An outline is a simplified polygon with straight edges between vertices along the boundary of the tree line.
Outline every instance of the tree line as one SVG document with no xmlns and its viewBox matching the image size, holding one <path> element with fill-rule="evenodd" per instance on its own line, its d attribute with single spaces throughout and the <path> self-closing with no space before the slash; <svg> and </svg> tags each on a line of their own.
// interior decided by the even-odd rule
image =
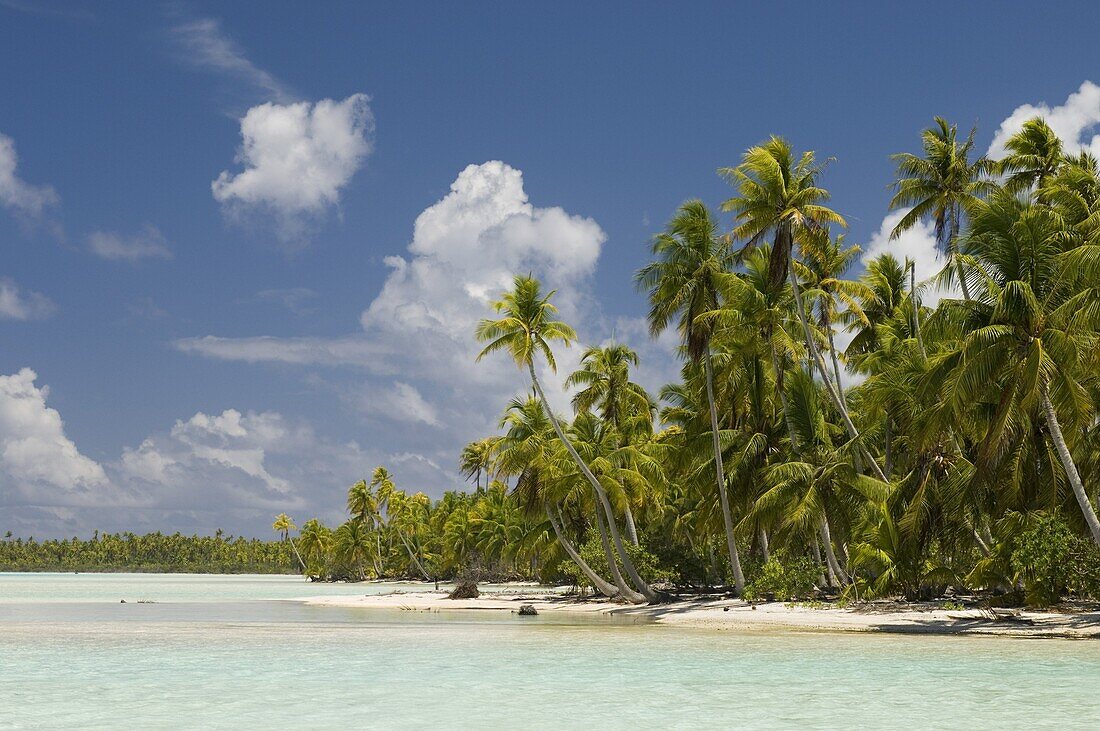
<svg viewBox="0 0 1100 731">
<path fill-rule="evenodd" d="M 577 334 L 558 315 L 552 297 L 532 276 L 518 276 L 474 335 L 485 345 L 480 357 L 512 357 L 530 385 L 530 394 L 506 404 L 498 432 L 468 444 L 460 465 L 477 486 L 472 494 L 448 493 L 437 502 L 397 490 L 383 468 L 348 492 L 349 520 L 334 531 L 311 520 L 298 540 L 307 570 L 365 577 L 407 573 L 433 578 L 470 570 L 526 578 L 572 577 L 600 593 L 632 602 L 658 601 L 667 585 L 720 585 L 749 596 L 831 591 L 850 597 L 933 597 L 948 589 L 997 592 L 1035 603 L 1098 595 L 1100 584 L 1100 525 L 1096 512 L 1100 446 L 1100 164 L 1087 152 L 1069 153 L 1044 119 L 1031 119 L 1008 141 L 1001 161 L 975 155 L 973 136 L 938 118 L 921 136 L 922 152 L 897 154 L 891 208 L 905 212 L 891 235 L 895 239 L 916 225 L 931 225 L 943 266 L 937 276 L 918 282 L 915 262 L 887 253 L 871 258 L 858 276 L 848 276 L 862 251 L 844 240 L 845 219 L 831 205 L 819 158 L 776 136 L 747 150 L 737 164 L 718 170 L 733 192 L 716 212 L 699 200 L 684 202 L 652 244 L 652 261 L 636 274 L 654 337 L 672 328 L 679 335 L 682 378 L 652 394 L 631 379 L 639 357 L 628 346 L 611 341 L 584 349 L 579 370 L 568 375 L 573 414 L 558 414 L 550 407 L 539 372 L 556 371 L 554 348 L 573 345 Z"/>
<path fill-rule="evenodd" d="M 251 538 L 228 536 L 219 531 L 213 536 L 153 533 L 138 535 L 131 533 L 101 534 L 97 531 L 87 541 L 79 538 L 42 540 L 15 538 L 9 531 L 0 542 L 0 571 L 106 571 L 192 573 L 248 573 L 277 574 L 294 573 L 297 567 L 288 541 L 267 541 Z"/>
</svg>

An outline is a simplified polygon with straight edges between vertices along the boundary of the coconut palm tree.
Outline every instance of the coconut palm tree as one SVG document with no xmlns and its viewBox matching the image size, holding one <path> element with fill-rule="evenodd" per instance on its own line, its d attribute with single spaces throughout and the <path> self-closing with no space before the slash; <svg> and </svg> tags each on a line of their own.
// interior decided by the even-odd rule
<svg viewBox="0 0 1100 731">
<path fill-rule="evenodd" d="M 1068 247 L 1064 221 L 1048 207 L 1023 200 L 1009 190 L 1002 190 L 973 207 L 971 230 L 964 243 L 966 258 L 980 276 L 983 287 L 963 316 L 972 326 L 954 352 L 939 361 L 933 375 L 943 378 L 946 398 L 959 413 L 993 385 L 997 404 L 985 437 L 987 445 L 1004 441 L 1022 428 L 1027 413 L 1040 413 L 1093 540 L 1100 546 L 1100 521 L 1074 461 L 1061 422 L 1066 419 L 1073 425 L 1070 434 L 1079 434 L 1096 418 L 1085 381 L 1094 370 L 1100 335 L 1100 246 L 1093 244 Z"/>
<path fill-rule="evenodd" d="M 364 566 L 373 553 L 374 542 L 365 523 L 357 520 L 350 520 L 338 527 L 333 536 L 333 546 L 338 560 L 346 566 L 354 567 L 358 579 L 363 581 L 366 577 Z"/>
<path fill-rule="evenodd" d="M 823 204 L 829 200 L 829 192 L 815 184 L 821 169 L 812 151 L 803 153 L 796 161 L 790 142 L 773 136 L 769 141 L 748 150 L 739 166 L 718 171 L 736 186 L 738 195 L 723 203 L 723 210 L 733 212 L 737 223 L 732 235 L 746 242 L 743 252 L 753 249 L 770 233 L 774 234 L 769 271 L 770 282 L 775 286 L 785 277 L 789 279 L 795 303 L 795 310 L 803 330 L 808 352 L 852 439 L 858 441 L 860 434 L 851 418 L 840 383 L 834 384 L 815 341 L 802 298 L 796 268 L 792 265 L 794 244 L 808 234 L 810 230 L 831 224 L 846 225 L 843 217 Z M 885 475 L 864 444 L 861 449 L 878 479 L 885 481 Z"/>
<path fill-rule="evenodd" d="M 1005 142 L 1006 154 L 996 165 L 997 171 L 1005 176 L 1004 187 L 1014 193 L 1035 188 L 1041 201 L 1047 183 L 1068 160 L 1064 152 L 1061 140 L 1044 119 L 1037 117 L 1024 122 L 1020 130 Z"/>
<path fill-rule="evenodd" d="M 467 479 L 473 478 L 475 482 L 475 488 L 481 489 L 481 478 L 484 473 L 486 477 L 486 485 L 488 485 L 492 465 L 493 439 L 487 438 L 468 443 L 460 455 L 459 469 Z"/>
<path fill-rule="evenodd" d="M 290 531 L 297 529 L 291 519 L 284 513 L 280 513 L 275 519 L 272 525 L 272 530 L 281 534 L 283 542 L 289 542 L 302 570 L 306 571 L 306 566 L 293 540 L 290 536 Z"/>
<path fill-rule="evenodd" d="M 497 443 L 498 463 L 503 474 L 516 474 L 518 478 L 514 492 L 520 504 L 533 514 L 544 513 L 558 541 L 566 553 L 599 592 L 610 598 L 618 595 L 617 583 L 622 583 L 621 575 L 614 583 L 606 581 L 584 560 L 565 532 L 559 505 L 568 498 L 578 502 L 579 495 L 559 494 L 566 484 L 561 478 L 561 460 L 555 453 L 555 434 L 541 402 L 534 398 L 524 400 L 512 399 L 499 425 L 507 430 Z M 596 521 L 606 550 L 611 548 L 603 521 Z M 619 570 L 613 553 L 607 551 L 608 564 L 613 574 Z"/>
<path fill-rule="evenodd" d="M 892 156 L 897 166 L 897 177 L 890 205 L 891 210 L 909 208 L 890 234 L 894 240 L 921 221 L 931 219 L 938 248 L 947 258 L 949 267 L 953 266 L 965 299 L 970 300 L 969 284 L 957 259 L 957 241 L 966 209 L 974 202 L 990 192 L 994 187 L 988 176 L 995 168 L 995 163 L 981 157 L 971 162 L 975 132 L 973 128 L 963 143 L 958 140 L 957 127 L 940 117 L 934 117 L 934 125 L 921 133 L 923 156 L 907 153 L 899 153 Z"/>
<path fill-rule="evenodd" d="M 636 352 L 627 346 L 615 342 L 605 346 L 589 347 L 582 356 L 581 367 L 567 378 L 565 387 L 580 387 L 572 399 L 575 413 L 587 412 L 597 408 L 600 417 L 610 424 L 620 436 L 620 441 L 625 445 L 630 439 L 629 431 L 639 427 L 651 434 L 656 405 L 643 387 L 630 381 L 630 367 L 639 364 Z M 635 519 L 630 500 L 623 503 L 628 537 L 635 546 L 639 544 Z"/>
<path fill-rule="evenodd" d="M 703 365 L 710 416 L 717 489 L 721 506 L 729 558 L 736 593 L 743 591 L 745 583 L 734 532 L 734 527 L 725 478 L 714 393 L 713 359 L 710 346 L 714 328 L 713 323 L 702 316 L 720 308 L 719 281 L 732 268 L 733 260 L 728 246 L 718 238 L 716 223 L 703 201 L 693 200 L 682 205 L 663 233 L 654 238 L 652 249 L 655 260 L 636 273 L 635 282 L 648 293 L 650 305 L 648 318 L 651 335 L 657 337 L 675 320 L 689 361 Z"/>
<path fill-rule="evenodd" d="M 624 597 L 632 601 L 656 601 L 659 597 L 638 574 L 622 543 L 611 506 L 604 488 L 581 458 L 566 436 L 558 419 L 553 413 L 535 369 L 535 358 L 541 355 L 553 372 L 557 369 L 550 343 L 556 341 L 568 346 L 577 338 L 573 329 L 556 318 L 556 308 L 550 301 L 554 292 L 543 294 L 540 283 L 531 276 L 519 275 L 514 278 L 512 290 L 505 293 L 501 300 L 493 303 L 494 310 L 503 317 L 496 319 L 484 319 L 479 323 L 476 333 L 478 340 L 486 344 L 478 356 L 479 361 L 487 355 L 502 350 L 507 352 L 521 369 L 526 367 L 533 387 L 547 414 L 556 434 L 594 491 L 606 515 L 613 540 L 623 566 L 638 590 L 634 591 L 624 585 L 619 588 Z"/>
</svg>

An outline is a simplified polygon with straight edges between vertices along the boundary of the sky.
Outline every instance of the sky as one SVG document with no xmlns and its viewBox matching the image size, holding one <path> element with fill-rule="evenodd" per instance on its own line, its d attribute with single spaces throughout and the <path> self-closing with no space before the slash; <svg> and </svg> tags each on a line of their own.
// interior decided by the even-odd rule
<svg viewBox="0 0 1100 731">
<path fill-rule="evenodd" d="M 927 226 L 889 242 L 891 153 L 919 150 L 919 133 L 937 114 L 976 132 L 978 151 L 1000 155 L 1005 138 L 1030 116 L 1045 115 L 1069 147 L 1100 149 L 1100 93 L 1095 32 L 1100 11 L 1093 3 L 636 3 L 187 3 L 0 0 L 0 425 L 0 532 L 39 537 L 154 530 L 268 536 L 274 513 L 339 522 L 347 486 L 383 463 L 404 489 L 434 495 L 466 486 L 456 468 L 462 445 L 493 432 L 508 398 L 527 389 L 523 375 L 504 356 L 477 363 L 473 329 L 515 273 L 532 272 L 558 291 L 556 302 L 587 345 L 614 338 L 639 350 L 641 383 L 654 389 L 677 376 L 674 333 L 650 339 L 632 274 L 647 261 L 649 242 L 683 201 L 698 197 L 716 208 L 732 192 L 715 171 L 773 133 L 831 160 L 822 181 L 867 257 L 885 251 L 916 258 L 922 278 L 938 268 Z M 559 373 L 544 372 L 557 409 L 569 410 L 561 382 L 580 355 L 576 347 L 559 352 Z"/>
</svg>

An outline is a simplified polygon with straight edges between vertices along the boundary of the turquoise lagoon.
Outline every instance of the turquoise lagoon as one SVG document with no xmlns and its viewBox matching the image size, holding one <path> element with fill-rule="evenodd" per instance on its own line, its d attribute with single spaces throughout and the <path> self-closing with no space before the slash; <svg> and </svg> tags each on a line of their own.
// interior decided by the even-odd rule
<svg viewBox="0 0 1100 731">
<path fill-rule="evenodd" d="M 1100 724 L 1100 643 L 1093 641 L 811 633 L 760 633 L 702 630 L 601 618 L 555 615 L 523 618 L 503 612 L 441 613 L 304 606 L 294 597 L 417 589 L 424 585 L 317 585 L 294 577 L 91 574 L 0 574 L 0 728 L 350 728 L 871 728 L 1097 728 Z"/>
</svg>

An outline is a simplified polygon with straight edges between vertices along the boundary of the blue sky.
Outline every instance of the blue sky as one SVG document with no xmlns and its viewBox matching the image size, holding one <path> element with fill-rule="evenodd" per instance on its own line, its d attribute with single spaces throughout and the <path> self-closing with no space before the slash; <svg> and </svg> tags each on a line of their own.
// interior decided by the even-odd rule
<svg viewBox="0 0 1100 731">
<path fill-rule="evenodd" d="M 1090 146 L 1100 115 L 1094 5 L 989 3 L 935 7 L 874 3 L 827 7 L 818 3 L 640 5 L 457 3 L 101 3 L 0 1 L 0 247 L 0 528 L 27 536 L 87 534 L 94 529 L 214 531 L 266 536 L 273 512 L 338 520 L 346 484 L 383 462 L 405 487 L 435 495 L 462 483 L 453 469 L 462 443 L 488 433 L 507 398 L 523 386 L 522 376 L 504 361 L 473 365 L 471 327 L 512 269 L 533 270 L 561 289 L 561 307 L 591 344 L 615 335 L 641 350 L 644 382 L 655 387 L 676 373 L 668 339 L 652 343 L 643 332 L 644 303 L 630 277 L 646 260 L 648 241 L 682 200 L 697 196 L 716 206 L 729 192 L 714 171 L 772 132 L 833 158 L 824 181 L 851 225 L 849 240 L 881 252 L 893 152 L 911 150 L 935 113 L 977 131 L 982 152 L 1030 114 L 1047 113 L 1070 145 Z M 919 229 L 895 247 L 934 268 L 928 233 Z"/>
</svg>

